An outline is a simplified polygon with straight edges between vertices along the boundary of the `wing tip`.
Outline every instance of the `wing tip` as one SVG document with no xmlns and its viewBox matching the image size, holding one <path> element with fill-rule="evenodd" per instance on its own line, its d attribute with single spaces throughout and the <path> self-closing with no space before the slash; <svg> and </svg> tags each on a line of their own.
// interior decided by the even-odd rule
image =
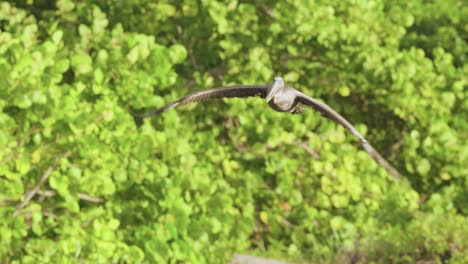
<svg viewBox="0 0 468 264">
<path fill-rule="evenodd" d="M 375 161 L 378 165 L 386 170 L 394 179 L 399 180 L 403 179 L 403 178 L 397 169 L 396 169 L 385 159 L 369 144 L 367 140 L 363 139 L 361 139 L 361 144 L 364 149 Z"/>
</svg>

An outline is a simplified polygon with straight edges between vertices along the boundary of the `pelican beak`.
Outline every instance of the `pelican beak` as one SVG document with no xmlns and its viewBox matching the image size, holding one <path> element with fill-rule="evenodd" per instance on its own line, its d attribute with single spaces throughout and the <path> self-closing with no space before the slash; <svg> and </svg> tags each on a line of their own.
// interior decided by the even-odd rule
<svg viewBox="0 0 468 264">
<path fill-rule="evenodd" d="M 273 98 L 274 94 L 270 92 L 269 92 L 266 98 L 267 102 L 268 102 Z"/>
<path fill-rule="evenodd" d="M 268 91 L 266 98 L 267 102 L 269 102 L 284 86 L 284 82 L 282 78 L 277 76 L 278 77 L 274 77 L 273 82 L 269 90 Z"/>
</svg>

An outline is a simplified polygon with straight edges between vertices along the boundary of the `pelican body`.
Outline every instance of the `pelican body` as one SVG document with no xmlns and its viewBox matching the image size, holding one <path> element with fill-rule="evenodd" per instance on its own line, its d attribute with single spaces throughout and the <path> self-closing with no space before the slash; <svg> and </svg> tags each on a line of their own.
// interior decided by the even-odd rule
<svg viewBox="0 0 468 264">
<path fill-rule="evenodd" d="M 271 86 L 268 90 L 267 93 L 266 99 L 270 107 L 274 110 L 280 112 L 284 112 L 297 113 L 302 112 L 300 108 L 296 106 L 298 103 L 296 99 L 297 95 L 295 89 L 285 85 L 283 79 L 280 77 L 275 77 Z"/>
<path fill-rule="evenodd" d="M 284 80 L 280 77 L 274 77 L 272 85 L 239 85 L 227 87 L 211 89 L 192 93 L 173 102 L 161 108 L 145 113 L 139 117 L 146 117 L 152 115 L 159 114 L 177 106 L 180 105 L 202 101 L 209 99 L 223 98 L 260 96 L 261 98 L 265 98 L 269 106 L 274 110 L 280 112 L 288 112 L 294 114 L 301 114 L 304 110 L 300 105 L 308 106 L 319 112 L 323 116 L 341 125 L 351 132 L 355 137 L 359 139 L 361 145 L 368 154 L 382 167 L 391 175 L 398 179 L 402 178 L 397 170 L 386 161 L 367 141 L 348 121 L 326 104 L 304 94 L 292 87 L 285 85 Z"/>
</svg>

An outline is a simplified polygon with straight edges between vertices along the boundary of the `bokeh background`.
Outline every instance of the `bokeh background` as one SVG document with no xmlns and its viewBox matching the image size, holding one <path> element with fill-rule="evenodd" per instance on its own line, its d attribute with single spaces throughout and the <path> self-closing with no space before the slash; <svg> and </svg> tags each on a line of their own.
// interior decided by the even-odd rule
<svg viewBox="0 0 468 264">
<path fill-rule="evenodd" d="M 459 0 L 412 0 L 286 1 L 140 0 L 119 1 L 105 0 L 69 1 L 24 0 L 0 2 L 0 261 L 4 263 L 227 263 L 235 252 L 297 262 L 468 263 L 468 99 L 468 4 Z M 406 178 L 396 182 L 360 148 L 348 131 L 310 110 L 299 116 L 274 112 L 259 98 L 223 100 L 186 106 L 143 120 L 135 120 L 130 113 L 156 108 L 190 92 L 226 85 L 270 83 L 274 75 L 283 76 L 287 83 L 340 111 Z"/>
</svg>

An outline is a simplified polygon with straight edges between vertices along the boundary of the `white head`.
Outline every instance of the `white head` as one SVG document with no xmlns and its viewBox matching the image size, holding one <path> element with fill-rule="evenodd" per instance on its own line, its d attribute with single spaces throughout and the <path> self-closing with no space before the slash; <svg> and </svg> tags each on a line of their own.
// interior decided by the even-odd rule
<svg viewBox="0 0 468 264">
<path fill-rule="evenodd" d="M 274 76 L 273 82 L 269 89 L 268 90 L 266 100 L 269 101 L 273 98 L 276 93 L 283 89 L 284 85 L 284 80 L 281 78 L 283 77 L 276 76 L 275 78 Z"/>
</svg>

